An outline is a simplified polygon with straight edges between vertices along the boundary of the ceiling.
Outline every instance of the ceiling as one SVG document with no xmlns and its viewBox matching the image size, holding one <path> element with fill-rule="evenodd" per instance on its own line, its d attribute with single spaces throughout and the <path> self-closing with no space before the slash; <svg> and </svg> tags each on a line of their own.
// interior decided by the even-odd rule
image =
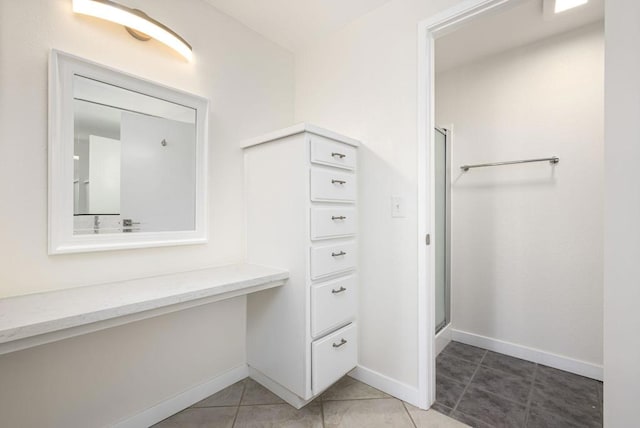
<svg viewBox="0 0 640 428">
<path fill-rule="evenodd" d="M 556 15 L 551 14 L 550 18 L 546 19 L 543 13 L 543 0 L 529 0 L 505 10 L 473 20 L 468 24 L 436 40 L 435 60 L 437 72 L 445 71 L 467 63 L 473 62 L 485 57 L 538 41 L 604 19 L 604 0 L 590 0 L 588 4 Z"/>
<path fill-rule="evenodd" d="M 250 28 L 283 47 L 293 52 L 298 52 L 315 41 L 343 27 L 352 21 L 389 1 L 390 0 L 205 0 L 224 13 L 234 18 Z"/>
</svg>

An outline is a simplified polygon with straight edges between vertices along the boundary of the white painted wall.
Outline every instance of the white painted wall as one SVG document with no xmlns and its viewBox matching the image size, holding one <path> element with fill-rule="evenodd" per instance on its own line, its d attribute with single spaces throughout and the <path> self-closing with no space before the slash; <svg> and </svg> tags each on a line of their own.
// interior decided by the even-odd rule
<svg viewBox="0 0 640 428">
<path fill-rule="evenodd" d="M 602 366 L 603 307 L 603 248 L 604 41 L 603 25 L 598 23 L 464 65 L 436 76 L 436 122 L 441 126 L 453 124 L 452 165 L 452 327 L 456 329 Z M 555 167 L 542 163 L 460 171 L 459 165 L 558 156 L 561 162 Z"/>
<path fill-rule="evenodd" d="M 637 44 L 640 39 L 640 27 L 637 20 L 640 15 L 640 2 L 633 0 L 606 1 L 606 66 L 605 103 L 606 118 L 605 171 L 605 219 L 604 286 L 605 346 L 604 416 L 606 428 L 622 428 L 637 425 L 637 399 L 640 395 L 640 312 L 637 305 L 640 300 L 640 225 L 640 180 L 638 174 L 638 162 L 640 155 L 640 51 Z"/>
<path fill-rule="evenodd" d="M 155 41 L 144 43 L 132 39 L 123 28 L 96 19 L 73 15 L 70 0 L 36 0 L 21 2 L 2 0 L 0 4 L 0 217 L 0 297 L 161 274 L 235 262 L 243 259 L 242 152 L 233 142 L 292 124 L 293 118 L 293 55 L 220 13 L 202 0 L 164 1 L 127 0 L 127 4 L 139 8 L 175 29 L 194 46 L 195 60 L 189 64 Z M 210 142 L 210 243 L 205 245 L 54 256 L 47 256 L 47 63 L 50 48 L 60 49 L 152 80 L 208 97 L 211 101 L 209 130 Z M 0 426 L 103 426 L 121 420 L 245 362 L 245 298 L 239 298 L 0 357 L 0 380 L 12 388 L 0 387 Z"/>
<path fill-rule="evenodd" d="M 383 5 L 296 56 L 296 121 L 306 120 L 363 141 L 363 146 L 359 149 L 360 305 L 359 310 L 360 334 L 359 362 L 362 366 L 412 387 L 418 386 L 417 244 L 417 22 L 460 2 L 456 0 L 394 0 Z M 403 195 L 406 205 L 406 218 L 391 218 L 391 195 Z"/>
<path fill-rule="evenodd" d="M 244 333 L 245 329 L 244 303 L 236 298 L 162 316 L 0 356 L 0 376 L 2 383 L 0 390 L 0 427 L 107 427 L 138 413 L 245 363 Z"/>
</svg>

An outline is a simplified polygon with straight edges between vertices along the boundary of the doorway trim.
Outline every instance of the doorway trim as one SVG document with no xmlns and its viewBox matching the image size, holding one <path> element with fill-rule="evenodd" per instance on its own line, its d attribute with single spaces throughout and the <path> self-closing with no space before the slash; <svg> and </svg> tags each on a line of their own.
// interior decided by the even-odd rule
<svg viewBox="0 0 640 428">
<path fill-rule="evenodd" d="M 418 23 L 418 80 L 417 84 L 418 96 L 417 102 L 418 148 L 417 158 L 418 164 L 418 285 L 418 406 L 426 409 L 432 405 L 435 400 L 435 284 L 435 254 L 434 247 L 426 244 L 427 235 L 432 234 L 435 229 L 434 180 L 434 156 L 435 118 L 434 80 L 435 74 L 434 45 L 435 39 L 455 30 L 478 16 L 496 12 L 503 8 L 520 3 L 526 0 L 465 0 L 459 4 Z"/>
</svg>

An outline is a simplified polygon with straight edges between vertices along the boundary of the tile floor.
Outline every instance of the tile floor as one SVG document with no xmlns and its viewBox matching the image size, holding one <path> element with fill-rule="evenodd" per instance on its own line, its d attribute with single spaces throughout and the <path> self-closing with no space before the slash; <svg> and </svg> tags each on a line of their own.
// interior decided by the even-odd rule
<svg viewBox="0 0 640 428">
<path fill-rule="evenodd" d="M 206 427 L 219 428 L 257 427 L 264 428 L 375 428 L 381 427 L 404 428 L 459 428 L 467 426 L 434 410 L 423 411 L 349 377 L 344 377 L 318 398 L 300 410 L 295 409 L 251 379 L 245 379 L 157 424 L 154 428 L 202 428 Z"/>
<path fill-rule="evenodd" d="M 404 428 L 459 428 L 467 425 L 479 428 L 521 428 L 586 428 L 602 426 L 602 383 L 597 381 L 548 367 L 452 341 L 436 359 L 436 402 L 430 411 L 423 411 L 346 376 L 311 403 L 298 411 L 251 379 L 245 379 L 157 424 L 155 428 L 233 428 L 245 427 L 302 428 L 376 428 L 381 427 Z"/>
<path fill-rule="evenodd" d="M 597 381 L 552 368 L 456 342 L 451 342 L 436 359 L 436 402 L 432 408 L 467 424 L 479 428 L 493 427 L 564 428 L 581 427 L 579 428 L 602 427 L 602 383 Z"/>
</svg>

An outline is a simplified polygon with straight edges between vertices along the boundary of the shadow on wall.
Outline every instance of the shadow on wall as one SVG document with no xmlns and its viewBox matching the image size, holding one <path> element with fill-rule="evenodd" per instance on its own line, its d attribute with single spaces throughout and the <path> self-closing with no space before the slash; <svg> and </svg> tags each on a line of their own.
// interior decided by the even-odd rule
<svg viewBox="0 0 640 428">
<path fill-rule="evenodd" d="M 359 182 L 358 186 L 359 208 L 359 259 L 360 343 L 360 365 L 409 385 L 416 385 L 418 377 L 416 337 L 417 333 L 417 307 L 415 298 L 417 291 L 417 257 L 416 253 L 417 219 L 416 185 L 410 179 L 414 171 L 401 169 L 387 161 L 394 158 L 393 153 L 387 153 L 384 158 L 363 143 L 358 151 Z M 404 217 L 391 217 L 391 195 L 401 196 L 404 204 Z"/>
</svg>

